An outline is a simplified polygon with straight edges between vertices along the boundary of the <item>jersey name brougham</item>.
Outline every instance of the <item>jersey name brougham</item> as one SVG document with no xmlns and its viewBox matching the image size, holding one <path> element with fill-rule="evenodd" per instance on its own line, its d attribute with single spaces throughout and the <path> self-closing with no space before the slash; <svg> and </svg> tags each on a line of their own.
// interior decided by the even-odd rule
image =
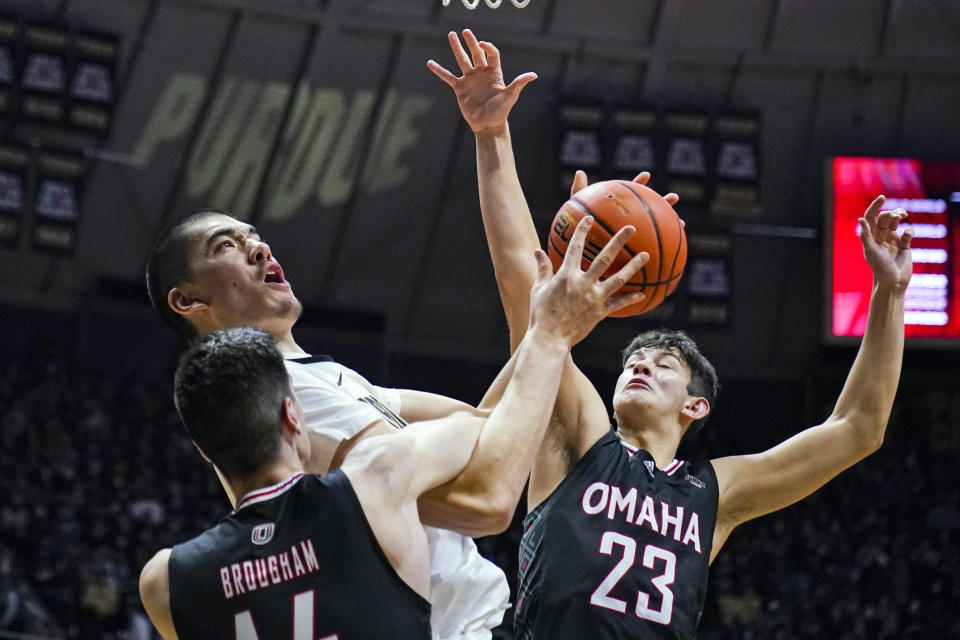
<svg viewBox="0 0 960 640">
<path fill-rule="evenodd" d="M 222 566 L 219 570 L 220 578 L 225 598 L 229 599 L 246 591 L 252 591 L 281 583 L 319 570 L 319 564 L 311 539 L 305 539 L 291 546 L 290 550 L 260 558 Z"/>
</svg>

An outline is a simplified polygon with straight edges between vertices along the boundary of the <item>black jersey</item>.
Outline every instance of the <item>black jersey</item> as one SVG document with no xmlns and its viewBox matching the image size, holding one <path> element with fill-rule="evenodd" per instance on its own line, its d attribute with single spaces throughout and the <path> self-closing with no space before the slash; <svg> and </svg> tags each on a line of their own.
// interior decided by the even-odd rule
<svg viewBox="0 0 960 640">
<path fill-rule="evenodd" d="M 169 561 L 169 587 L 173 625 L 181 640 L 267 640 L 338 640 L 430 637 L 430 605 L 397 575 L 377 542 L 347 477 L 339 469 L 323 477 L 298 474 L 283 482 L 248 494 L 239 504 L 236 511 L 207 532 L 172 549 Z"/>
<path fill-rule="evenodd" d="M 691 464 L 675 460 L 663 470 L 657 469 L 649 452 L 629 450 L 612 431 L 598 440 L 570 471 L 553 493 L 526 516 L 520 550 L 519 587 L 515 618 L 516 637 L 525 640 L 590 639 L 692 639 L 704 604 L 709 561 L 718 503 L 718 484 L 711 463 Z"/>
</svg>

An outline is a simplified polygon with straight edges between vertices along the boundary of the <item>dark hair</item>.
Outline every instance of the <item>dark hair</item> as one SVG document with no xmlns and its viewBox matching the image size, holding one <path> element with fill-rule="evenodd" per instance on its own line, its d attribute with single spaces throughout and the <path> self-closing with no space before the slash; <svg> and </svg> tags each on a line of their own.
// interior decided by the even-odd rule
<svg viewBox="0 0 960 640">
<path fill-rule="evenodd" d="M 191 277 L 188 255 L 192 238 L 188 235 L 187 230 L 190 225 L 212 215 L 230 215 L 222 211 L 214 209 L 201 209 L 190 213 L 169 225 L 159 236 L 152 249 L 146 268 L 146 281 L 149 298 L 155 311 L 163 322 L 180 336 L 188 340 L 197 336 L 196 330 L 190 322 L 170 308 L 167 298 L 169 291 L 187 280 Z"/>
<path fill-rule="evenodd" d="M 691 379 L 687 386 L 687 392 L 692 395 L 706 398 L 712 409 L 715 405 L 720 386 L 716 372 L 712 364 L 700 353 L 696 344 L 685 332 L 674 330 L 659 329 L 645 332 L 635 337 L 622 352 L 622 366 L 624 366 L 631 355 L 643 348 L 663 349 L 675 352 L 691 370 Z M 693 422 L 684 435 L 684 440 L 697 433 L 708 419 L 705 417 Z"/>
<path fill-rule="evenodd" d="M 188 433 L 200 448 L 228 478 L 238 478 L 255 472 L 278 458 L 282 438 L 284 398 L 293 396 L 288 375 L 274 338 L 265 331 L 249 327 L 234 327 L 217 330 L 195 340 L 180 358 L 174 381 L 175 404 Z"/>
</svg>

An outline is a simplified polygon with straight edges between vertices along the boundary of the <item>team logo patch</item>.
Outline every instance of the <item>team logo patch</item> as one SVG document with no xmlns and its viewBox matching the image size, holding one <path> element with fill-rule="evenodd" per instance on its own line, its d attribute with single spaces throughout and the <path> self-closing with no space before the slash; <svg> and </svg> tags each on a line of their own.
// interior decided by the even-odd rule
<svg viewBox="0 0 960 640">
<path fill-rule="evenodd" d="M 699 479 L 692 475 L 688 474 L 685 477 L 685 479 L 695 486 L 702 489 L 705 488 L 705 483 Z"/>
<path fill-rule="evenodd" d="M 254 544 L 261 545 L 267 544 L 273 538 L 275 527 L 273 522 L 257 525 L 252 531 L 251 539 Z"/>
<path fill-rule="evenodd" d="M 653 477 L 655 472 L 655 465 L 654 461 L 650 460 L 642 460 L 647 470 L 651 477 Z"/>
</svg>

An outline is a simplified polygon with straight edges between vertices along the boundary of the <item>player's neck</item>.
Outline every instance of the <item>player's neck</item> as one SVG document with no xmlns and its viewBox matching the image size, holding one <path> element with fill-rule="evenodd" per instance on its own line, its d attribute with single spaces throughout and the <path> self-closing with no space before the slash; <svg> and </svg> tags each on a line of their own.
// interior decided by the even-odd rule
<svg viewBox="0 0 960 640">
<path fill-rule="evenodd" d="M 294 340 L 290 331 L 284 337 L 277 336 L 277 347 L 280 353 L 299 353 L 306 354 L 307 352 L 298 345 Z"/>
<path fill-rule="evenodd" d="M 623 442 L 633 447 L 644 450 L 650 453 L 659 469 L 663 469 L 674 460 L 679 444 L 679 436 L 669 428 L 657 429 L 631 430 L 628 426 L 620 424 L 618 428 L 618 434 Z"/>
<path fill-rule="evenodd" d="M 296 343 L 292 335 L 292 326 L 281 330 L 272 329 L 267 329 L 274 337 L 277 341 L 277 347 L 281 354 L 288 353 L 299 353 L 304 354 L 308 353 Z"/>
</svg>

